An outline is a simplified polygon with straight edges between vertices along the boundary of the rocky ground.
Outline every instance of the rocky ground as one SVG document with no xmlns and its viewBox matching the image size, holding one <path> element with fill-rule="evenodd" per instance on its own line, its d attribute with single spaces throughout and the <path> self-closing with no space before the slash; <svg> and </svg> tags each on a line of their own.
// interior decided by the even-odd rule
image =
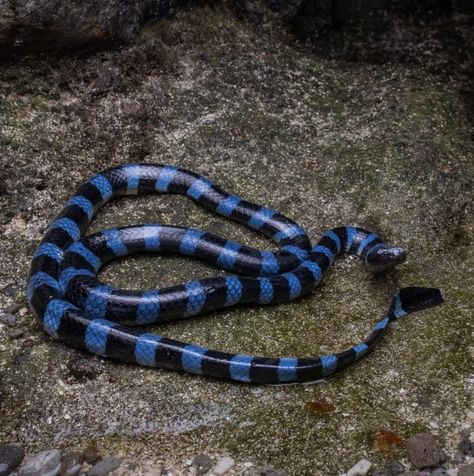
<svg viewBox="0 0 474 476">
<path fill-rule="evenodd" d="M 424 470 L 408 448 L 425 443 L 409 439 L 420 433 L 435 435 L 437 464 L 462 476 L 472 474 L 471 446 L 473 426 L 473 369 L 472 273 L 474 148 L 464 62 L 450 63 L 455 56 L 426 31 L 413 36 L 407 62 L 375 61 L 370 54 L 351 62 L 349 54 L 331 55 L 316 41 L 303 45 L 271 21 L 256 24 L 237 17 L 224 8 L 202 6 L 180 11 L 175 17 L 146 28 L 135 44 L 109 52 L 79 52 L 65 57 L 37 56 L 2 64 L 0 71 L 0 311 L 0 441 L 22 447 L 29 457 L 47 449 L 53 471 L 63 455 L 94 446 L 102 457 L 120 459 L 119 474 L 198 474 L 197 455 L 207 455 L 209 470 L 232 459 L 228 474 L 270 473 L 269 464 L 291 475 L 341 475 L 362 460 L 362 469 L 347 474 L 396 474 L 397 468 L 375 473 L 395 461 L 406 471 Z M 447 292 L 446 304 L 394 324 L 376 351 L 355 366 L 320 385 L 280 387 L 238 385 L 171 372 L 138 368 L 87 357 L 48 339 L 26 309 L 25 288 L 31 256 L 49 222 L 83 179 L 105 168 L 130 161 L 173 163 L 202 173 L 224 188 L 258 203 L 269 205 L 301 223 L 315 241 L 325 229 L 350 223 L 376 230 L 389 242 L 409 249 L 408 263 L 383 276 L 371 276 L 353 259 L 340 260 L 311 299 L 270 308 L 252 307 L 228 310 L 158 328 L 163 335 L 228 351 L 272 355 L 311 355 L 341 350 L 361 340 L 370 326 L 384 311 L 397 287 L 412 285 L 440 286 Z M 256 246 L 272 246 L 259 236 L 204 211 L 180 196 L 125 198 L 108 205 L 94 222 L 93 230 L 134 223 L 153 222 L 197 227 Z M 221 272 L 189 259 L 168 256 L 137 256 L 110 264 L 100 276 L 114 285 L 136 289 L 168 285 Z"/>
</svg>

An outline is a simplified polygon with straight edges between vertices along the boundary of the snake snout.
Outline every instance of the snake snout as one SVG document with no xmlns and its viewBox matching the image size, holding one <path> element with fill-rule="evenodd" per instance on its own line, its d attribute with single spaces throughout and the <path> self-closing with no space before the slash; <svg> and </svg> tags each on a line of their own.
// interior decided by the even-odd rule
<svg viewBox="0 0 474 476">
<path fill-rule="evenodd" d="M 403 248 L 399 247 L 376 247 L 371 251 L 367 254 L 366 261 L 367 266 L 370 271 L 375 272 L 379 272 L 385 270 L 402 263 L 406 260 L 406 252 Z"/>
</svg>

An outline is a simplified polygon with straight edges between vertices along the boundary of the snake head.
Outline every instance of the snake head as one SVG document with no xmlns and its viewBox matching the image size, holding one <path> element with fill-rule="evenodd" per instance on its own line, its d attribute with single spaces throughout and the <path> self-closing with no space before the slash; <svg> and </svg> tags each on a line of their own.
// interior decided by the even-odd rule
<svg viewBox="0 0 474 476">
<path fill-rule="evenodd" d="M 406 251 L 400 247 L 395 247 L 377 246 L 368 252 L 366 259 L 366 264 L 369 271 L 374 272 L 379 272 L 390 268 L 402 263 L 406 260 Z"/>
</svg>

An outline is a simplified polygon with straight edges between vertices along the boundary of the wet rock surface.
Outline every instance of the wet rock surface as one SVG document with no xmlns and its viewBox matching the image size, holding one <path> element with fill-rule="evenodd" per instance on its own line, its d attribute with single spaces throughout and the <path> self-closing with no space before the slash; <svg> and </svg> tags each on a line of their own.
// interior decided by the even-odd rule
<svg viewBox="0 0 474 476">
<path fill-rule="evenodd" d="M 472 219 L 473 161 L 472 126 L 454 76 L 447 82 L 421 61 L 397 64 L 326 59 L 298 45 L 279 30 L 258 28 L 220 8 L 199 7 L 144 30 L 136 44 L 109 53 L 5 63 L 0 70 L 0 249 L 0 309 L 26 305 L 25 289 L 31 257 L 46 228 L 82 180 L 105 168 L 128 162 L 156 162 L 177 164 L 203 174 L 225 189 L 278 210 L 299 222 L 315 241 L 325 229 L 350 223 L 378 231 L 388 242 L 408 248 L 408 263 L 385 275 L 370 275 L 356 260 L 340 259 L 313 297 L 282 306 L 234 308 L 154 329 L 163 335 L 227 351 L 267 355 L 315 355 L 342 350 L 364 338 L 368 329 L 385 311 L 396 288 L 409 285 L 440 286 L 447 292 L 445 305 L 393 323 L 374 353 L 322 385 L 283 387 L 237 385 L 178 373 L 122 365 L 108 361 L 95 379 L 72 379 L 68 362 L 77 351 L 48 339 L 28 312 L 18 311 L 16 327 L 24 332 L 22 339 L 9 339 L 9 325 L 0 325 L 0 390 L 2 401 L 0 440 L 16 441 L 31 455 L 47 448 L 60 447 L 63 452 L 79 451 L 96 441 L 102 453 L 138 462 L 140 470 L 171 467 L 204 452 L 216 463 L 226 454 L 237 462 L 250 461 L 257 467 L 269 464 L 293 474 L 342 474 L 364 457 L 380 468 L 385 457 L 374 443 L 380 429 L 389 429 L 404 439 L 432 429 L 439 444 L 453 455 L 461 427 L 472 432 L 472 346 Z M 273 247 L 259 236 L 197 207 L 181 196 L 123 197 L 102 209 L 89 231 L 138 223 L 164 223 L 199 228 L 258 247 Z M 222 273 L 197 261 L 168 256 L 135 256 L 108 265 L 101 273 L 102 280 L 124 288 L 141 289 L 165 286 Z M 331 401 L 331 411 L 323 414 L 308 410 L 307 401 Z"/>
</svg>

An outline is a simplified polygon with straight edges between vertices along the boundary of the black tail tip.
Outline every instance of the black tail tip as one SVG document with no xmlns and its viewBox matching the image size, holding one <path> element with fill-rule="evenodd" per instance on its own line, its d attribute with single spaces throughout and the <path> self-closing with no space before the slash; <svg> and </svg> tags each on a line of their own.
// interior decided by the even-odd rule
<svg viewBox="0 0 474 476">
<path fill-rule="evenodd" d="M 399 292 L 401 308 L 408 313 L 414 312 L 440 305 L 445 302 L 446 298 L 444 291 L 442 289 L 434 288 L 412 287 L 408 287 L 406 288 L 402 288 Z"/>
</svg>

